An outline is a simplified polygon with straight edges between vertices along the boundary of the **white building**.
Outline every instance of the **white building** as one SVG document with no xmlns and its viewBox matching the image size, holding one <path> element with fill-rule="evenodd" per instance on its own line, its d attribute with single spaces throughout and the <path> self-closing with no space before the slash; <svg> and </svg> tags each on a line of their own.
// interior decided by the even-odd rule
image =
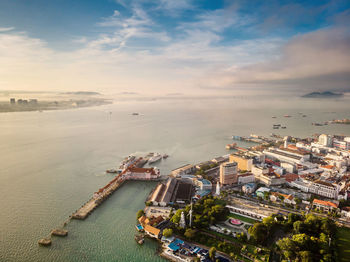
<svg viewBox="0 0 350 262">
<path fill-rule="evenodd" d="M 244 174 L 239 174 L 238 177 L 238 184 L 242 184 L 251 183 L 255 181 L 255 177 L 254 174 L 250 173 L 242 173 Z"/>
<path fill-rule="evenodd" d="M 323 181 L 318 180 L 318 181 L 311 182 L 309 189 L 309 192 L 312 193 L 320 195 L 326 197 L 334 199 L 336 199 L 338 198 L 338 194 L 340 189 L 338 185 Z"/>
<path fill-rule="evenodd" d="M 323 146 L 330 147 L 332 146 L 332 137 L 328 135 L 324 134 L 322 134 L 319 136 L 318 143 Z"/>
</svg>

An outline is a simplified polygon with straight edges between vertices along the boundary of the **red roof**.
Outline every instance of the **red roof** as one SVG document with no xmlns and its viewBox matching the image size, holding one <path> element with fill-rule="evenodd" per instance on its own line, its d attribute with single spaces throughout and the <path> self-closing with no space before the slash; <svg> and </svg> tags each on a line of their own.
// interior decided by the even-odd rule
<svg viewBox="0 0 350 262">
<path fill-rule="evenodd" d="M 335 208 L 339 207 L 338 206 L 338 205 L 334 203 L 329 201 L 325 201 L 317 199 L 314 199 L 313 202 L 313 204 L 324 205 L 322 206 L 327 206 Z"/>
<path fill-rule="evenodd" d="M 299 178 L 299 175 L 292 173 L 288 173 L 290 174 L 287 174 L 284 176 L 286 181 L 290 183 L 291 182 Z"/>
</svg>

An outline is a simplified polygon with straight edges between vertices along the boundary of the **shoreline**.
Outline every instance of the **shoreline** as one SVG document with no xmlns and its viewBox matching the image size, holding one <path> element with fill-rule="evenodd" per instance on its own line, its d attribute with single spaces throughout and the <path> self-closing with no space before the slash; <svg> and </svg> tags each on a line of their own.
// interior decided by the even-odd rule
<svg viewBox="0 0 350 262">
<path fill-rule="evenodd" d="M 97 106 L 101 106 L 111 104 L 113 104 L 113 100 L 107 99 L 103 99 L 99 100 L 76 100 L 68 101 L 48 102 L 50 101 L 40 102 L 35 105 L 13 105 L 6 103 L 0 102 L 0 113 L 7 113 L 28 112 L 35 112 L 35 111 L 39 112 L 59 110 L 77 109 Z"/>
</svg>

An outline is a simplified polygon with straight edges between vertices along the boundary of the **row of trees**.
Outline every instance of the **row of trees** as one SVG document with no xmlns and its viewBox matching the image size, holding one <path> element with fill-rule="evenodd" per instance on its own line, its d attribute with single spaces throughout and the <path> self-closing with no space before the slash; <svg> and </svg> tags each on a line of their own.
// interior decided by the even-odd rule
<svg viewBox="0 0 350 262">
<path fill-rule="evenodd" d="M 202 198 L 195 203 L 192 208 L 193 210 L 192 217 L 193 219 L 192 224 L 194 228 L 206 228 L 210 225 L 216 223 L 216 222 L 225 220 L 229 214 L 229 210 L 225 206 L 226 202 L 216 197 L 210 195 Z M 192 205 L 187 205 L 184 209 L 180 209 L 176 211 L 176 213 L 172 216 L 171 221 L 175 224 L 179 223 L 181 217 L 181 213 L 184 212 L 186 218 L 187 218 Z"/>
</svg>

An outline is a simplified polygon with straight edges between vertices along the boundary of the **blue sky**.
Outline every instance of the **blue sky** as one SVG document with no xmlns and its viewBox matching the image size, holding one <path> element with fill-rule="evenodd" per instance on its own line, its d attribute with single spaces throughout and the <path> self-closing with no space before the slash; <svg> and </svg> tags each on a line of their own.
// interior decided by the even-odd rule
<svg viewBox="0 0 350 262">
<path fill-rule="evenodd" d="M 350 14 L 350 2 L 345 0 L 333 1 L 242 1 L 138 0 L 73 0 L 47 1 L 1 0 L 0 8 L 0 89 L 12 90 L 95 90 L 111 93 L 130 91 L 141 93 L 171 93 L 175 91 L 187 94 L 202 92 L 233 92 L 237 90 L 271 89 L 286 90 L 323 89 L 345 90 L 349 88 L 350 58 L 349 34 Z"/>
</svg>

